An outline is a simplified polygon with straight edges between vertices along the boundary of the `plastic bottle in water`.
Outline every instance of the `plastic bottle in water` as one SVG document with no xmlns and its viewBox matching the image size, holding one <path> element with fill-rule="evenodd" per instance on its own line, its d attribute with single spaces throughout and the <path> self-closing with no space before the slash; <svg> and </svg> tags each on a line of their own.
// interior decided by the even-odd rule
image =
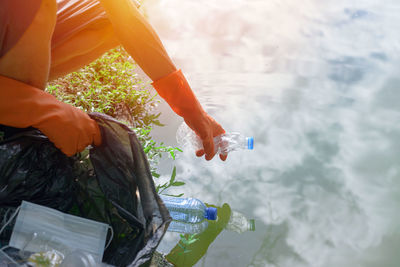
<svg viewBox="0 0 400 267">
<path fill-rule="evenodd" d="M 232 211 L 230 219 L 227 224 L 226 229 L 229 230 L 234 231 L 238 233 L 242 233 L 248 231 L 255 231 L 255 220 L 253 219 L 248 219 L 242 214 L 238 212 L 234 211 Z"/>
<path fill-rule="evenodd" d="M 168 210 L 173 220 L 185 222 L 190 223 L 199 223 L 205 219 L 212 220 L 216 220 L 217 216 L 217 209 L 213 207 L 208 207 L 201 201 L 197 199 L 193 198 L 187 198 L 175 197 L 160 195 L 160 196 Z"/>
<path fill-rule="evenodd" d="M 171 221 L 167 230 L 171 232 L 177 232 L 187 234 L 197 234 L 201 233 L 207 229 L 208 227 L 208 221 L 206 220 L 201 221 L 203 222 L 197 223 L 189 223 L 178 221 L 172 220 L 174 221 Z"/>
<path fill-rule="evenodd" d="M 214 151 L 218 154 L 227 154 L 230 152 L 239 150 L 243 149 L 247 149 L 252 150 L 254 147 L 254 137 L 246 137 L 239 133 L 235 132 L 230 132 L 214 137 Z M 176 138 L 179 145 L 183 147 L 193 147 L 197 150 L 203 148 L 202 142 L 195 132 L 188 127 L 184 121 L 177 131 Z"/>
</svg>

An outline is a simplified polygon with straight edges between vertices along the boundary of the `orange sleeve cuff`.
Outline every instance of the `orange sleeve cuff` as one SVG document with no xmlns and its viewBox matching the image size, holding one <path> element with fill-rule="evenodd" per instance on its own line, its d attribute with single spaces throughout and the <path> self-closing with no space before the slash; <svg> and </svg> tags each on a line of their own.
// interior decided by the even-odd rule
<svg viewBox="0 0 400 267">
<path fill-rule="evenodd" d="M 40 102 L 42 100 L 41 96 L 43 95 L 47 96 L 46 101 L 50 98 L 54 98 L 54 102 L 56 100 L 53 96 L 47 95 L 43 91 L 28 84 L 0 75 L 0 123 L 6 125 L 14 127 L 23 128 L 36 125 L 40 117 L 39 114 L 42 113 Z"/>
<path fill-rule="evenodd" d="M 189 85 L 181 70 L 179 69 L 158 80 L 154 81 L 152 84 L 160 96 L 168 103 L 175 113 L 182 117 L 184 117 L 200 110 L 202 110 L 201 106 Z"/>
</svg>

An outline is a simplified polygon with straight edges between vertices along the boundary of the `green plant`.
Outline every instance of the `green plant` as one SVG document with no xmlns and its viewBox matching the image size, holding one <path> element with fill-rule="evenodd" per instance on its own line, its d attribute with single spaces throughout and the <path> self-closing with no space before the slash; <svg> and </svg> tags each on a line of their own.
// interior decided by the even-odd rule
<svg viewBox="0 0 400 267">
<path fill-rule="evenodd" d="M 167 153 L 169 157 L 175 160 L 177 151 L 182 152 L 182 150 L 176 147 L 167 146 L 162 142 L 158 144 L 151 138 L 150 134 L 152 129 L 151 126 L 146 126 L 142 128 L 134 128 L 135 133 L 142 145 L 144 151 L 150 164 L 151 170 L 153 177 L 159 178 L 160 175 L 156 172 L 156 167 L 163 154 Z"/>
<path fill-rule="evenodd" d="M 59 100 L 73 105 L 87 112 L 98 112 L 106 114 L 125 122 L 132 127 L 143 127 L 153 125 L 163 126 L 158 119 L 161 113 L 155 114 L 152 113 L 158 102 L 152 94 L 147 90 L 148 84 L 144 83 L 138 76 L 135 71 L 136 65 L 130 56 L 124 49 L 119 47 L 108 52 L 98 59 L 80 70 L 67 75 L 52 82 L 46 88 L 47 92 L 56 96 Z"/>
<path fill-rule="evenodd" d="M 167 189 L 171 187 L 183 186 L 185 183 L 181 181 L 177 181 L 175 180 L 176 176 L 176 167 L 174 166 L 170 179 L 168 182 L 162 184 L 158 184 L 156 187 L 156 190 L 158 194 L 160 194 L 164 192 Z M 176 195 L 171 195 L 169 196 L 174 196 L 179 197 L 183 196 L 183 193 Z M 158 178 L 157 175 L 156 177 Z M 170 194 L 166 194 L 168 195 Z"/>
<path fill-rule="evenodd" d="M 141 144 L 150 164 L 151 172 L 154 178 L 159 178 L 160 176 L 157 172 L 157 165 L 164 154 L 167 154 L 170 158 L 175 159 L 175 155 L 178 151 L 182 152 L 179 148 L 168 146 L 161 142 L 159 144 L 152 139 L 150 134 L 153 126 L 164 126 L 158 119 L 161 113 L 153 113 L 158 101 L 147 89 L 148 85 L 139 78 L 136 72 L 136 64 L 126 51 L 121 47 L 111 50 L 95 61 L 78 71 L 67 75 L 48 84 L 46 91 L 55 96 L 60 100 L 75 106 L 87 112 L 98 112 L 106 114 L 115 118 L 127 124 L 127 126 L 134 130 Z M 157 185 L 159 193 L 173 186 L 180 186 L 185 183 L 175 181 L 176 170 L 175 167 L 170 180 L 167 184 Z M 84 156 L 81 164 L 88 164 L 88 157 Z"/>
<path fill-rule="evenodd" d="M 185 234 L 180 234 L 180 240 L 178 244 L 183 250 L 183 253 L 188 253 L 192 251 L 188 249 L 188 247 L 189 245 L 197 241 L 198 240 L 197 235 L 198 234 L 187 235 L 189 234 L 183 235 Z"/>
</svg>

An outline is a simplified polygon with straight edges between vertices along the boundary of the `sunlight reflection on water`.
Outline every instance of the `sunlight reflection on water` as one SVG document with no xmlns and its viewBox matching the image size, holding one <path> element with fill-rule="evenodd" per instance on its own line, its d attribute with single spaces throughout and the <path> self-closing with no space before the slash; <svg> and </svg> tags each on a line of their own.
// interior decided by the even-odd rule
<svg viewBox="0 0 400 267">
<path fill-rule="evenodd" d="M 148 0 L 144 8 L 178 67 L 182 69 L 207 111 L 229 131 L 239 131 L 246 135 L 253 135 L 256 141 L 254 152 L 232 153 L 226 162 L 198 160 L 191 152 L 184 152 L 178 161 L 170 163 L 164 173 L 169 177 L 172 164 L 177 164 L 178 178 L 188 184 L 175 190 L 217 205 L 229 203 L 232 208 L 257 219 L 257 232 L 239 235 L 224 231 L 210 247 L 207 255 L 195 266 L 398 266 L 400 259 L 400 219 L 397 211 L 400 204 L 400 123 L 399 56 L 400 38 L 398 9 L 400 5 L 396 0 L 372 1 L 321 1 L 313 0 L 299 1 L 223 0 L 218 1 L 188 0 Z M 155 131 L 155 137 L 172 145 L 176 144 L 174 138 L 180 120 L 170 113 L 165 104 L 161 108 L 166 127 Z M 159 249 L 166 251 L 177 242 L 176 236 L 167 234 Z"/>
</svg>

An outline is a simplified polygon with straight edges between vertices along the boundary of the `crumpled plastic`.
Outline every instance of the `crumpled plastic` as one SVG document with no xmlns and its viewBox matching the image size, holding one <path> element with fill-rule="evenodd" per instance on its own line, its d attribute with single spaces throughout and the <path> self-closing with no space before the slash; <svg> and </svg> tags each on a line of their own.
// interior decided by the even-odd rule
<svg viewBox="0 0 400 267">
<path fill-rule="evenodd" d="M 146 156 L 134 132 L 124 125 L 112 118 L 103 114 L 93 113 L 89 115 L 98 122 L 102 137 L 102 146 L 91 148 L 89 155 L 78 155 L 71 157 L 67 157 L 60 151 L 39 131 L 33 128 L 19 129 L 1 126 L 0 131 L 4 132 L 3 139 L 0 143 L 0 218 L 0 229 L 23 200 L 54 208 L 64 212 L 107 223 L 113 228 L 114 236 L 109 247 L 105 250 L 103 261 L 109 264 L 117 266 L 139 266 L 148 263 L 166 231 L 171 220 L 168 211 L 157 194 L 155 188 Z M 12 225 L 7 227 L 0 237 L 1 246 L 6 245 L 12 231 Z"/>
</svg>

